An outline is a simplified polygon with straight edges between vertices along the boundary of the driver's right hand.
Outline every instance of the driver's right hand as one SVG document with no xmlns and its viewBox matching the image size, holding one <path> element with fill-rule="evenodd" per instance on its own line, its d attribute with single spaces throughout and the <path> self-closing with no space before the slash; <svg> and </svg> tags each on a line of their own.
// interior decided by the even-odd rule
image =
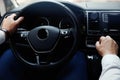
<svg viewBox="0 0 120 80">
<path fill-rule="evenodd" d="M 113 54 L 117 55 L 118 53 L 118 45 L 115 40 L 114 40 L 109 36 L 101 36 L 99 40 L 100 41 L 97 41 L 95 45 L 96 45 L 96 48 L 98 52 L 101 56 L 103 56 L 107 54 Z"/>
</svg>

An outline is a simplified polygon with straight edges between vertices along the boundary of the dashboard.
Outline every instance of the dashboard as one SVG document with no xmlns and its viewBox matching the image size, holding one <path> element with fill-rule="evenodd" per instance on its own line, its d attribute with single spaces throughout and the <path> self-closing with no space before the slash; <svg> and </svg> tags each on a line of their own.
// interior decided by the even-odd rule
<svg viewBox="0 0 120 80">
<path fill-rule="evenodd" d="M 120 3 L 118 2 L 99 2 L 101 3 L 93 2 L 87 2 L 85 3 L 78 3 L 76 7 L 71 7 L 70 5 L 66 4 L 64 5 L 66 5 L 74 11 L 78 18 L 80 24 L 81 20 L 83 21 L 82 28 L 81 32 L 83 33 L 82 39 L 83 39 L 81 43 L 82 43 L 82 48 L 84 44 L 84 48 L 91 49 L 91 48 L 93 49 L 95 48 L 95 44 L 98 39 L 99 41 L 100 36 L 104 36 L 109 35 L 114 39 L 116 40 L 119 45 L 120 40 L 119 35 L 120 37 Z M 77 11 L 79 11 L 82 9 L 77 9 L 79 8 L 83 8 L 83 13 L 84 15 L 80 15 L 83 14 Z M 85 41 L 84 43 L 82 42 Z M 78 8 L 76 8 L 77 6 Z M 83 16 L 85 17 L 82 17 Z"/>
<path fill-rule="evenodd" d="M 87 33 L 88 35 L 86 41 L 86 46 L 89 47 L 95 47 L 94 45 L 96 41 L 96 39 L 103 35 L 104 36 L 109 35 L 116 38 L 114 39 L 116 39 L 119 37 L 120 33 L 120 22 L 119 24 L 120 20 L 120 11 L 115 11 L 117 10 L 113 11 L 102 10 L 100 11 L 86 11 L 87 21 L 86 20 L 87 24 Z"/>
<path fill-rule="evenodd" d="M 78 26 L 79 24 L 81 28 L 78 28 L 81 30 L 79 30 L 81 34 L 80 41 L 83 41 L 77 46 L 80 46 L 80 48 L 88 49 L 95 48 L 95 44 L 98 39 L 99 41 L 99 37 L 102 36 L 110 35 L 112 38 L 116 40 L 119 45 L 120 40 L 119 35 L 120 37 L 120 3 L 116 2 L 99 2 L 101 3 L 93 2 L 89 2 L 77 3 L 61 2 L 73 11 L 77 18 Z M 44 11 L 40 13 L 38 13 L 37 9 L 36 11 L 30 12 L 25 13 L 25 17 L 26 15 L 27 19 L 25 19 L 18 29 L 19 34 L 20 32 L 24 30 L 26 32 L 22 33 L 24 32 L 21 33 L 21 37 L 23 37 L 23 40 L 20 41 L 24 42 L 26 40 L 25 37 L 25 35 L 30 31 L 26 31 L 36 27 L 34 26 L 39 26 L 48 25 L 55 26 L 61 29 L 70 28 L 71 28 L 73 24 L 71 24 L 72 22 L 64 15 L 63 11 L 55 12 L 55 10 L 53 7 L 53 11 L 48 14 L 45 12 Z M 5 14 L 10 14 L 15 12 L 18 13 L 20 9 L 24 7 L 24 6 L 17 8 Z M 37 16 L 32 16 L 34 14 Z M 43 16 L 38 16 L 40 14 Z M 49 9 L 48 10 L 49 12 Z"/>
</svg>

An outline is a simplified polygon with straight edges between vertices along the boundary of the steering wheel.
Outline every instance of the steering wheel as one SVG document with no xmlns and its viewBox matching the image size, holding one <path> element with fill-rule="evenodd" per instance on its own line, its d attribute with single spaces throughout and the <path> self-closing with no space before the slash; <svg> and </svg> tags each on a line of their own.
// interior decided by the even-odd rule
<svg viewBox="0 0 120 80">
<path fill-rule="evenodd" d="M 39 1 L 41 2 L 36 2 L 29 5 L 23 8 L 19 11 L 19 16 L 24 16 L 24 21 L 21 23 L 16 32 L 11 38 L 10 41 L 12 49 L 12 50 L 17 58 L 21 61 L 30 66 L 35 67 L 41 67 L 39 68 L 55 66 L 67 61 L 73 56 L 77 48 L 79 34 L 78 30 L 78 24 L 77 19 L 75 15 L 68 7 L 63 4 L 59 2 L 53 1 Z M 51 24 L 47 25 L 41 25 L 40 23 L 40 19 L 37 18 L 42 17 L 44 17 L 43 16 L 48 18 L 51 17 L 55 22 L 57 18 L 53 18 L 56 17 L 62 18 L 67 19 L 65 18 L 69 19 L 70 23 L 70 26 L 68 27 L 62 27 L 55 26 Z"/>
</svg>

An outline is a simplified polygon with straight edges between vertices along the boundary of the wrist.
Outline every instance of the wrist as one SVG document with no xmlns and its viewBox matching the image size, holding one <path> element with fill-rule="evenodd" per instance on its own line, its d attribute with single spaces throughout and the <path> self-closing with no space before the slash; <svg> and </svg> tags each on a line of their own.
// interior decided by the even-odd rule
<svg viewBox="0 0 120 80">
<path fill-rule="evenodd" d="M 10 35 L 10 34 L 7 29 L 2 28 L 1 31 L 3 31 L 5 34 L 5 41 L 7 41 L 9 39 Z"/>
<path fill-rule="evenodd" d="M 0 31 L 0 45 L 4 43 L 5 41 L 5 34 L 1 29 Z"/>
<path fill-rule="evenodd" d="M 108 53 L 104 53 L 103 56 L 110 55 L 117 55 L 117 53 L 109 52 Z"/>
</svg>

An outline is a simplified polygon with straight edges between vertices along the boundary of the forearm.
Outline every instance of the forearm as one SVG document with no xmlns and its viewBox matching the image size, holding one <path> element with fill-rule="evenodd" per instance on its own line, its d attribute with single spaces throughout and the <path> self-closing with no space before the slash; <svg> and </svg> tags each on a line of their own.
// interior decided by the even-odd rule
<svg viewBox="0 0 120 80">
<path fill-rule="evenodd" d="M 105 55 L 102 60 L 102 72 L 100 77 L 99 80 L 120 80 L 120 60 L 118 56 L 111 54 L 107 54 L 109 55 Z"/>
</svg>

